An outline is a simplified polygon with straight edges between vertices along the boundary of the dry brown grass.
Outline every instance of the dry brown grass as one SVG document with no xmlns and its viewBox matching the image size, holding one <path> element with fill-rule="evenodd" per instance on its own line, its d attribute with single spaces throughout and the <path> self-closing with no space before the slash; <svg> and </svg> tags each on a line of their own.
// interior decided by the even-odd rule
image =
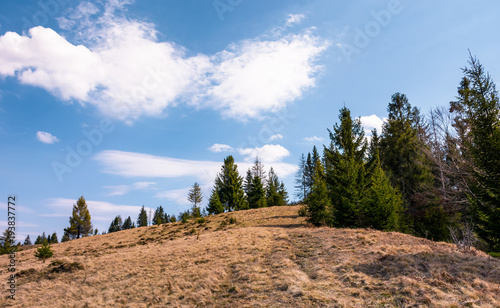
<svg viewBox="0 0 500 308">
<path fill-rule="evenodd" d="M 500 260 L 491 258 L 484 253 L 466 254 L 456 252 L 452 244 L 434 242 L 398 233 L 386 233 L 372 230 L 313 228 L 297 215 L 298 206 L 268 208 L 230 213 L 209 217 L 205 223 L 190 222 L 140 228 L 104 235 L 95 236 L 53 245 L 54 257 L 44 264 L 34 258 L 34 248 L 19 252 L 17 301 L 0 298 L 0 306 L 15 307 L 312 307 L 419 307 L 500 307 Z M 0 258 L 1 280 L 7 280 L 6 255 Z M 238 222 L 231 224 L 227 221 L 234 216 Z"/>
</svg>

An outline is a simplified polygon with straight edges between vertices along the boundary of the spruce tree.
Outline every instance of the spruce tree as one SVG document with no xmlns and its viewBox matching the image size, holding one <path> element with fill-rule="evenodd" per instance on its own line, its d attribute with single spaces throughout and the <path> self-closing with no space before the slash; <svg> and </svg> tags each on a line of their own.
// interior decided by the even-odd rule
<svg viewBox="0 0 500 308">
<path fill-rule="evenodd" d="M 65 232 L 63 235 L 62 240 L 61 238 L 61 243 L 64 242 L 69 241 L 70 239 L 70 238 L 69 234 Z"/>
<path fill-rule="evenodd" d="M 148 218 L 147 213 L 145 209 L 144 205 L 143 205 L 139 214 L 137 221 L 137 227 L 148 226 Z"/>
<path fill-rule="evenodd" d="M 22 244 L 26 246 L 28 245 L 32 245 L 32 243 L 29 235 L 26 236 L 28 237 L 26 237 L 24 243 Z"/>
<path fill-rule="evenodd" d="M 339 113 L 340 125 L 336 124 L 333 128 L 333 132 L 328 129 L 332 145 L 329 149 L 325 147 L 325 162 L 329 168 L 326 171 L 326 182 L 328 187 L 332 209 L 330 212 L 333 214 L 332 225 L 338 227 L 351 227 L 356 226 L 357 221 L 357 217 L 361 208 L 366 189 L 366 176 L 364 162 L 367 149 L 367 145 L 364 136 L 364 132 L 359 119 L 353 121 L 349 110 L 344 106 Z"/>
<path fill-rule="evenodd" d="M 124 230 L 135 228 L 135 224 L 132 221 L 130 216 L 128 216 L 123 223 L 121 229 Z"/>
<path fill-rule="evenodd" d="M 163 223 L 165 223 L 164 218 L 165 215 L 163 207 L 160 205 L 155 211 L 153 216 L 152 223 L 154 225 L 160 225 Z"/>
<path fill-rule="evenodd" d="M 192 218 L 197 218 L 201 217 L 200 205 L 203 199 L 203 195 L 200 187 L 198 183 L 196 182 L 195 182 L 189 192 L 188 197 L 188 201 L 192 203 L 191 214 Z"/>
<path fill-rule="evenodd" d="M 248 204 L 250 208 L 259 208 L 266 207 L 266 195 L 263 183 L 261 181 L 260 177 L 256 174 L 255 174 L 252 179 L 252 184 L 250 192 L 249 190 L 249 195 L 247 196 L 248 200 Z"/>
<path fill-rule="evenodd" d="M 109 228 L 108 229 L 108 233 L 116 232 L 122 230 L 122 219 L 120 215 L 117 215 L 113 220 L 111 223 Z"/>
<path fill-rule="evenodd" d="M 462 110 L 462 121 L 468 124 L 469 129 L 465 134 L 463 142 L 472 159 L 471 177 L 468 182 L 470 188 L 468 194 L 472 204 L 473 214 L 477 228 L 477 232 L 481 239 L 487 243 L 489 250 L 500 252 L 500 107 L 498 95 L 495 84 L 490 76 L 476 58 L 470 55 L 469 66 L 463 69 L 464 79 L 459 90 L 459 99 L 456 103 Z"/>
<path fill-rule="evenodd" d="M 224 207 L 226 211 L 242 210 L 248 208 L 248 205 L 245 199 L 243 188 L 243 181 L 242 177 L 238 174 L 237 166 L 234 162 L 234 158 L 230 155 L 224 159 L 224 164 L 220 173 L 217 177 L 215 183 L 215 187 L 219 194 L 219 198 Z"/>
<path fill-rule="evenodd" d="M 58 239 L 56 231 L 55 233 L 54 231 L 51 237 L 51 240 L 48 242 L 53 244 L 58 243 Z"/>
<path fill-rule="evenodd" d="M 214 214 L 219 214 L 224 212 L 224 208 L 219 198 L 219 194 L 214 188 L 209 199 L 209 202 L 207 207 L 207 211 L 209 215 Z"/>
<path fill-rule="evenodd" d="M 321 161 L 317 161 L 313 173 L 313 180 L 311 190 L 308 196 L 306 204 L 306 212 L 308 217 L 308 221 L 317 226 L 322 225 L 330 225 L 332 216 L 330 212 L 331 210 L 331 203 L 328 194 L 327 186 L 326 184 L 323 167 Z"/>
<path fill-rule="evenodd" d="M 271 166 L 269 173 L 267 182 L 268 184 L 266 192 L 267 206 L 271 207 L 272 206 L 282 206 L 287 204 L 288 200 L 288 196 L 283 183 L 280 184 L 278 177 L 275 173 L 273 168 Z"/>
<path fill-rule="evenodd" d="M 91 216 L 87 207 L 86 201 L 82 195 L 78 200 L 77 203 L 73 205 L 72 215 L 69 219 L 70 226 L 64 229 L 70 236 L 71 238 L 75 238 L 77 239 L 81 237 L 91 235 L 92 226 L 91 221 Z"/>
</svg>

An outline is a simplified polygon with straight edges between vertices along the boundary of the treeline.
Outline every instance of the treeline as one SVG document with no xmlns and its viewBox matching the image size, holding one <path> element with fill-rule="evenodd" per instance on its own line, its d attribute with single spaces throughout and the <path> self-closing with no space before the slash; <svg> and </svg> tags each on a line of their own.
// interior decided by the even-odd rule
<svg viewBox="0 0 500 308">
<path fill-rule="evenodd" d="M 380 137 L 374 129 L 370 138 L 366 138 L 360 120 L 352 118 L 349 110 L 345 107 L 340 110 L 339 121 L 329 132 L 330 144 L 324 146 L 322 156 L 315 147 L 307 156 L 302 155 L 296 180 L 297 195 L 307 204 L 301 211 L 313 224 L 335 227 L 369 227 L 382 230 L 394 230 L 438 240 L 449 240 L 455 230 L 467 228 L 478 237 L 478 246 L 489 251 L 500 251 L 500 107 L 494 82 L 477 59 L 471 56 L 467 67 L 463 69 L 464 76 L 460 83 L 456 101 L 450 102 L 448 107 L 433 108 L 428 115 L 422 115 L 419 109 L 412 106 L 404 94 L 394 93 L 388 107 L 388 120 L 384 123 Z"/>
</svg>

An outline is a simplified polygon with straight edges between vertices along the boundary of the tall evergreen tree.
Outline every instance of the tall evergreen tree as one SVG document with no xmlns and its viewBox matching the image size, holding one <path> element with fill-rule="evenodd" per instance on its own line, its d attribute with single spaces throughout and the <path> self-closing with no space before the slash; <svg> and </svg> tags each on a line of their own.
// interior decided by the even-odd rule
<svg viewBox="0 0 500 308">
<path fill-rule="evenodd" d="M 349 110 L 344 106 L 339 113 L 340 125 L 336 124 L 333 128 L 333 132 L 329 130 L 332 148 L 325 148 L 325 162 L 329 168 L 326 172 L 326 180 L 330 196 L 330 200 L 332 207 L 333 219 L 332 224 L 337 227 L 346 227 L 355 226 L 357 221 L 357 216 L 361 208 L 366 189 L 366 175 L 364 161 L 367 149 L 367 145 L 364 136 L 364 132 L 359 119 L 353 121 Z"/>
<path fill-rule="evenodd" d="M 476 58 L 470 55 L 469 66 L 463 69 L 464 79 L 459 90 L 458 101 L 455 106 L 461 108 L 463 117 L 455 122 L 464 121 L 469 126 L 470 130 L 464 133 L 464 143 L 467 149 L 466 154 L 470 153 L 473 162 L 469 184 L 469 197 L 471 201 L 478 234 L 488 245 L 488 249 L 495 251 L 500 251 L 500 107 L 498 95 L 495 84 L 490 76 Z"/>
<path fill-rule="evenodd" d="M 91 216 L 87 207 L 86 201 L 82 195 L 78 200 L 77 203 L 73 205 L 72 215 L 69 219 L 70 226 L 64 229 L 70 236 L 72 238 L 78 238 L 86 236 L 91 235 L 92 226 L 91 221 Z"/>
<path fill-rule="evenodd" d="M 166 222 L 164 221 L 165 215 L 163 207 L 160 205 L 155 211 L 153 216 L 152 223 L 154 225 L 160 225 Z"/>
<path fill-rule="evenodd" d="M 286 191 L 282 182 L 280 183 L 278 177 L 275 173 L 273 168 L 271 167 L 269 171 L 267 183 L 268 183 L 266 192 L 267 206 L 271 207 L 272 206 L 282 206 L 288 204 L 288 195 Z"/>
<path fill-rule="evenodd" d="M 144 205 L 143 205 L 139 214 L 137 221 L 137 227 L 148 226 L 148 216 L 146 211 Z"/>
<path fill-rule="evenodd" d="M 265 186 L 266 186 L 266 173 L 264 169 L 264 166 L 261 161 L 257 156 L 254 161 L 254 164 L 251 169 L 252 175 L 254 177 L 256 176 L 260 178 L 261 183 Z"/>
<path fill-rule="evenodd" d="M 332 223 L 331 207 L 331 203 L 328 194 L 327 185 L 325 179 L 323 167 L 322 163 L 318 160 L 314 166 L 313 178 L 313 182 L 310 193 L 307 199 L 306 208 L 308 219 L 308 221 L 315 225 L 328 225 Z"/>
<path fill-rule="evenodd" d="M 262 184 L 261 179 L 257 174 L 253 176 L 251 189 L 247 197 L 248 199 L 248 204 L 250 208 L 259 208 L 266 207 L 266 194 L 263 183 Z"/>
<path fill-rule="evenodd" d="M 117 215 L 113 220 L 111 223 L 109 228 L 108 229 L 108 233 L 116 232 L 122 230 L 122 219 L 120 215 Z"/>
<path fill-rule="evenodd" d="M 224 208 L 219 198 L 219 194 L 216 189 L 213 189 L 211 194 L 207 208 L 207 211 L 209 215 L 214 214 L 219 214 L 224 212 Z"/>
<path fill-rule="evenodd" d="M 246 176 L 244 181 L 244 185 L 243 188 L 246 196 L 248 196 L 250 192 L 252 189 L 253 177 L 252 172 L 250 167 L 247 171 Z"/>
<path fill-rule="evenodd" d="M 219 198 L 224 207 L 226 211 L 242 210 L 248 208 L 248 205 L 245 199 L 243 188 L 243 181 L 242 177 L 238 174 L 237 166 L 234 162 L 234 158 L 230 155 L 224 159 L 224 164 L 220 173 L 217 177 L 215 182 L 215 186 L 219 194 Z"/>
<path fill-rule="evenodd" d="M 35 245 L 39 244 L 43 244 L 43 241 L 47 240 L 47 238 L 45 232 L 43 232 L 41 236 L 39 235 L 35 241 Z"/>
<path fill-rule="evenodd" d="M 130 216 L 128 216 L 124 221 L 121 227 L 122 230 L 132 229 L 136 227 L 135 226 L 134 221 L 133 223 Z"/>
<path fill-rule="evenodd" d="M 198 183 L 196 182 L 195 182 L 189 192 L 188 197 L 188 201 L 192 203 L 191 213 L 191 217 L 196 218 L 202 217 L 201 216 L 201 214 L 200 205 L 203 199 L 203 195 L 200 187 Z"/>
</svg>

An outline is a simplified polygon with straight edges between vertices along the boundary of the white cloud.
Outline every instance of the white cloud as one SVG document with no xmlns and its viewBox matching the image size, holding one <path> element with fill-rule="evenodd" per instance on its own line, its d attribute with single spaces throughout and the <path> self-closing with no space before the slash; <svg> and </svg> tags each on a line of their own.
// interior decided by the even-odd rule
<svg viewBox="0 0 500 308">
<path fill-rule="evenodd" d="M 142 190 L 150 187 L 156 185 L 156 183 L 154 182 L 136 182 L 136 183 L 129 185 L 124 185 L 106 186 L 102 187 L 110 190 L 111 191 L 107 194 L 110 196 L 119 196 L 124 195 L 134 190 Z"/>
<path fill-rule="evenodd" d="M 47 132 L 42 131 L 38 131 L 36 134 L 37 139 L 41 142 L 44 143 L 48 144 L 52 144 L 60 141 L 57 137 Z"/>
<path fill-rule="evenodd" d="M 15 208 L 17 212 L 18 211 L 24 213 L 35 213 L 35 211 L 28 207 L 24 206 L 23 206 L 16 204 Z M 8 203 L 2 202 L 0 202 L 0 210 L 3 212 L 7 212 L 8 207 Z"/>
<path fill-rule="evenodd" d="M 92 221 L 100 221 L 109 222 L 117 215 L 121 215 L 123 219 L 129 216 L 133 219 L 139 214 L 142 206 L 119 205 L 103 201 L 99 201 L 85 200 L 92 217 Z M 76 204 L 77 200 L 65 198 L 53 198 L 46 201 L 46 206 L 55 211 L 54 213 L 41 214 L 40 216 L 47 217 L 69 217 L 71 213 L 74 204 Z M 146 207 L 146 211 L 149 213 L 150 208 Z"/>
<path fill-rule="evenodd" d="M 246 156 L 245 161 L 249 162 L 253 162 L 257 157 L 264 163 L 268 163 L 279 162 L 284 158 L 290 155 L 290 153 L 287 149 L 280 145 L 267 144 L 261 147 L 251 148 L 238 149 L 238 151 L 241 155 Z"/>
<path fill-rule="evenodd" d="M 95 158 L 103 167 L 102 172 L 129 178 L 133 177 L 156 178 L 173 178 L 190 177 L 194 178 L 203 185 L 211 185 L 215 177 L 221 171 L 222 162 L 186 160 L 138 153 L 108 150 L 97 154 Z M 258 154 L 262 161 L 267 163 L 266 168 L 273 167 L 276 172 L 279 176 L 284 178 L 296 172 L 298 167 L 294 164 L 277 161 L 289 154 L 288 150 L 280 146 L 272 146 L 272 145 L 256 151 L 249 149 L 242 154 L 248 156 L 245 162 L 237 162 L 239 172 L 242 174 L 253 165 L 253 160 L 251 163 L 251 157 Z"/>
<path fill-rule="evenodd" d="M 371 135 L 371 130 L 375 128 L 376 129 L 378 134 L 381 134 L 382 130 L 383 123 L 388 119 L 385 118 L 381 119 L 381 118 L 374 114 L 373 115 L 360 117 L 360 120 L 365 131 L 365 134 L 370 135 Z"/>
<path fill-rule="evenodd" d="M 325 138 L 314 136 L 310 137 L 305 137 L 304 140 L 310 142 L 322 142 L 324 139 Z"/>
<path fill-rule="evenodd" d="M 280 134 L 274 134 L 276 135 L 272 135 L 269 139 L 269 141 L 272 141 L 284 139 L 282 138 L 284 137 Z"/>
<path fill-rule="evenodd" d="M 319 56 L 327 47 L 328 43 L 307 31 L 303 33 L 262 37 L 240 41 L 213 55 L 200 54 L 189 56 L 183 47 L 169 41 L 159 42 L 154 24 L 125 18 L 119 11 L 124 9 L 125 1 L 108 1 L 103 12 L 95 5 L 85 2 L 66 18 L 59 18 L 60 27 L 79 35 L 72 39 L 78 41 L 79 45 L 73 44 L 60 34 L 49 28 L 35 27 L 29 30 L 29 35 L 20 35 L 10 31 L 0 37 L 0 76 L 17 78 L 19 82 L 43 88 L 64 101 L 77 101 L 83 105 L 93 105 L 105 115 L 129 122 L 141 116 L 163 116 L 169 107 L 183 103 L 200 108 L 212 108 L 221 111 L 224 115 L 244 120 L 250 117 L 259 117 L 262 113 L 277 111 L 298 98 L 308 89 L 314 86 L 317 73 L 320 68 L 316 63 Z M 298 14 L 288 20 L 294 23 L 301 19 Z"/>
<path fill-rule="evenodd" d="M 289 14 L 287 18 L 287 20 L 285 26 L 292 26 L 296 24 L 300 24 L 305 18 L 305 15 L 303 14 Z"/>
<path fill-rule="evenodd" d="M 208 149 L 211 151 L 216 153 L 223 152 L 229 152 L 233 151 L 233 148 L 231 146 L 223 144 L 214 144 Z"/>
<path fill-rule="evenodd" d="M 187 199 L 187 198 L 190 188 L 188 187 L 189 188 L 184 188 L 180 189 L 163 191 L 156 194 L 155 196 L 156 198 L 167 199 L 175 202 L 178 204 L 185 205 L 189 205 L 190 203 Z"/>
</svg>

